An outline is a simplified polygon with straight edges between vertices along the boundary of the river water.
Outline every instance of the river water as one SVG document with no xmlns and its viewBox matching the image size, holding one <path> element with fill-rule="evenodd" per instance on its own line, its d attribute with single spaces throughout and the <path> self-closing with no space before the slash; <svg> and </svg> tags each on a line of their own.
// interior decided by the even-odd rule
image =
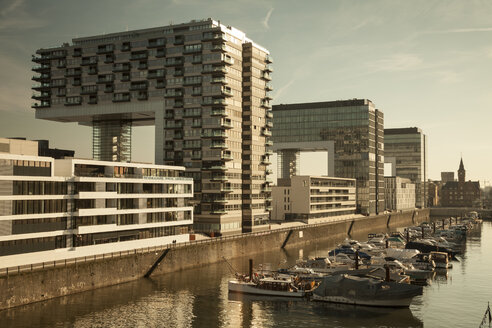
<svg viewBox="0 0 492 328">
<path fill-rule="evenodd" d="M 423 295 L 415 297 L 409 309 L 385 309 L 312 302 L 303 300 L 277 299 L 228 294 L 227 282 L 233 275 L 226 262 L 137 281 L 117 286 L 105 288 L 28 305 L 0 312 L 0 327 L 235 327 L 410 327 L 478 327 L 486 310 L 487 302 L 492 300 L 492 286 L 490 282 L 492 266 L 492 222 L 486 222 L 467 239 L 464 253 L 458 262 L 453 262 L 454 267 L 445 275 L 436 276 L 428 286 L 424 287 Z M 333 243 L 319 242 L 315 246 L 264 253 L 253 258 L 255 262 L 274 267 L 286 267 L 294 263 L 299 257 L 326 256 L 328 250 L 334 247 Z M 230 260 L 231 265 L 238 271 L 247 272 L 247 258 Z"/>
</svg>

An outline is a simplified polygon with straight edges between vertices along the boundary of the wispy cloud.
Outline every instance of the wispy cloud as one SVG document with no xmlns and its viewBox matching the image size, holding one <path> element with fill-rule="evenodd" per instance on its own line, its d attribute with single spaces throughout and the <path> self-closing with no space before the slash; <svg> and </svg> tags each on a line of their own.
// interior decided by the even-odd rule
<svg viewBox="0 0 492 328">
<path fill-rule="evenodd" d="M 438 71 L 435 73 L 438 77 L 438 81 L 444 83 L 453 83 L 460 82 L 461 80 L 461 78 L 457 72 L 451 70 L 448 70 L 444 71 Z"/>
<path fill-rule="evenodd" d="M 395 54 L 372 62 L 368 64 L 369 67 L 373 72 L 384 71 L 392 72 L 397 71 L 407 71 L 414 70 L 420 68 L 423 61 L 420 57 L 414 54 L 403 53 L 401 54 Z"/>
<path fill-rule="evenodd" d="M 265 18 L 264 19 L 262 23 L 265 27 L 265 28 L 269 29 L 269 20 L 273 12 L 274 8 L 272 7 L 267 13 Z"/>
<path fill-rule="evenodd" d="M 26 10 L 26 5 L 24 0 L 14 0 L 5 6 L 0 12 L 0 31 L 7 29 L 18 29 L 23 30 L 27 29 L 38 28 L 46 25 L 48 23 L 44 20 L 40 19 Z"/>
<path fill-rule="evenodd" d="M 281 98 L 281 96 L 295 81 L 295 79 L 291 79 L 289 82 L 278 89 L 273 98 L 276 100 Z"/>
<path fill-rule="evenodd" d="M 484 32 L 492 32 L 492 27 L 483 27 L 481 28 L 462 28 L 458 29 L 440 30 L 430 31 L 424 32 L 427 34 L 442 34 L 461 33 L 465 33 Z"/>
</svg>

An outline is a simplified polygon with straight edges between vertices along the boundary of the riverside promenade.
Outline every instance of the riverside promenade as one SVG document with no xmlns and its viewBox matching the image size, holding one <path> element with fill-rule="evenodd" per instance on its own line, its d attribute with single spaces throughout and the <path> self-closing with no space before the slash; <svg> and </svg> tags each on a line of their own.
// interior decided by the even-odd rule
<svg viewBox="0 0 492 328">
<path fill-rule="evenodd" d="M 311 244 L 329 240 L 336 242 L 341 241 L 348 236 L 362 236 L 368 233 L 393 231 L 399 228 L 430 221 L 430 210 L 426 209 L 370 216 L 354 217 L 316 223 L 288 223 L 284 226 L 274 224 L 267 231 L 215 238 L 108 253 L 87 257 L 88 256 L 0 268 L 0 309 L 4 309 L 98 288 L 119 284 L 155 275 L 169 273 L 216 263 L 229 259 L 247 256 L 273 250 Z"/>
</svg>

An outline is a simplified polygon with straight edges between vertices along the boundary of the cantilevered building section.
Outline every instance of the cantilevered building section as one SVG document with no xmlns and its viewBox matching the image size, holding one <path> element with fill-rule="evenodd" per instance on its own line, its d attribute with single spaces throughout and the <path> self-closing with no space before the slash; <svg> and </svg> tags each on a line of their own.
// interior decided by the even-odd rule
<svg viewBox="0 0 492 328">
<path fill-rule="evenodd" d="M 427 138 L 420 128 L 413 127 L 411 128 L 400 128 L 384 129 L 385 162 L 392 162 L 395 167 L 395 175 L 399 177 L 410 179 L 415 185 L 415 206 L 421 208 L 426 207 L 427 191 Z"/>
<path fill-rule="evenodd" d="M 299 175 L 298 153 L 302 151 L 328 151 L 328 176 L 343 178 L 351 178 L 357 180 L 357 210 L 364 214 L 376 214 L 384 211 L 384 125 L 383 113 L 375 107 L 371 101 L 366 99 L 354 99 L 352 100 L 280 105 L 273 106 L 274 118 L 274 127 L 273 131 L 274 149 L 279 153 L 279 179 L 288 179 L 294 175 Z"/>
<path fill-rule="evenodd" d="M 217 234 L 230 234 L 265 229 L 271 206 L 270 186 L 267 178 L 271 141 L 272 117 L 270 103 L 271 58 L 268 51 L 247 38 L 243 32 L 208 19 L 183 24 L 76 39 L 58 48 L 38 50 L 33 60 L 37 64 L 33 69 L 37 74 L 33 79 L 39 83 L 32 88 L 39 92 L 33 97 L 38 101 L 34 106 L 37 118 L 66 122 L 76 122 L 93 127 L 93 154 L 95 159 L 110 161 L 131 161 L 131 131 L 134 126 L 155 125 L 155 163 L 185 166 L 187 175 L 195 180 L 195 228 L 200 231 Z"/>
</svg>

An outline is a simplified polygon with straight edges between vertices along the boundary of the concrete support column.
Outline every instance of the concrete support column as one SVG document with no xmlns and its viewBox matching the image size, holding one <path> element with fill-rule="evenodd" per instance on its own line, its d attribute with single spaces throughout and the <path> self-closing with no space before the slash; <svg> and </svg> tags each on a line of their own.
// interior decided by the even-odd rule
<svg viewBox="0 0 492 328">
<path fill-rule="evenodd" d="M 300 173 L 299 165 L 300 163 L 299 157 L 301 152 L 297 149 L 286 149 L 284 150 L 278 150 L 278 169 L 279 179 L 287 179 Z"/>
<path fill-rule="evenodd" d="M 124 120 L 116 120 L 112 121 L 93 121 L 93 158 L 96 160 L 108 161 L 129 162 L 131 161 L 131 146 L 132 122 Z"/>
</svg>

